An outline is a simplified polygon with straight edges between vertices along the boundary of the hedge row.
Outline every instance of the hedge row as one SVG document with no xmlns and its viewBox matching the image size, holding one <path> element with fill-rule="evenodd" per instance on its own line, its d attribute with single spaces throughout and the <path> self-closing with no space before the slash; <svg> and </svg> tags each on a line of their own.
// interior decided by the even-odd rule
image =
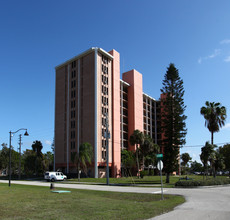
<svg viewBox="0 0 230 220">
<path fill-rule="evenodd" d="M 191 187 L 206 186 L 219 185 L 230 184 L 230 179 L 212 179 L 210 180 L 203 181 L 189 180 L 187 181 L 181 180 L 175 183 L 175 186 L 178 187 L 189 187 L 187 188 Z"/>
<path fill-rule="evenodd" d="M 145 176 L 153 176 L 154 175 L 154 171 L 152 170 L 147 171 L 149 170 L 142 170 L 144 171 L 140 171 L 140 177 L 143 178 Z"/>
</svg>

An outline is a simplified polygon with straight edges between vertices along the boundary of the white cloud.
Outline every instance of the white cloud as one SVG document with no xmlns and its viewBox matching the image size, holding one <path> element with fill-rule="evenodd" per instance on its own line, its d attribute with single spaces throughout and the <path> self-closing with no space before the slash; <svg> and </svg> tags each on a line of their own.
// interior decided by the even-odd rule
<svg viewBox="0 0 230 220">
<path fill-rule="evenodd" d="M 230 56 L 229 56 L 225 58 L 224 61 L 226 62 L 230 62 Z"/>
<path fill-rule="evenodd" d="M 202 61 L 205 60 L 212 59 L 218 56 L 221 52 L 221 50 L 219 49 L 215 49 L 213 53 L 205 57 L 202 57 L 198 59 L 198 63 L 201 64 Z"/>
<path fill-rule="evenodd" d="M 211 59 L 219 55 L 221 51 L 220 49 L 215 49 L 214 53 L 208 56 L 207 59 L 210 58 Z"/>
<path fill-rule="evenodd" d="M 219 43 L 222 44 L 230 44 L 230 39 L 226 39 L 224 40 L 223 40 Z"/>
<path fill-rule="evenodd" d="M 48 140 L 45 140 L 45 144 L 52 146 L 50 145 L 52 145 L 52 141 Z"/>
<path fill-rule="evenodd" d="M 225 129 L 229 129 L 230 127 L 230 123 L 229 123 L 225 124 L 226 125 L 222 128 Z"/>
</svg>

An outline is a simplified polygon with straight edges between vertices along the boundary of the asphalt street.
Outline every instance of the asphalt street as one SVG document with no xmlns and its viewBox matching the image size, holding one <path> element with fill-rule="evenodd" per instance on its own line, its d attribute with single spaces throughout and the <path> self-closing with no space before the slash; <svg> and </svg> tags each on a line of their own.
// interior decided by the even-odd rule
<svg viewBox="0 0 230 220">
<path fill-rule="evenodd" d="M 194 220 L 212 220 L 216 219 L 221 220 L 230 220 L 230 187 L 228 184 L 227 186 L 209 187 L 196 188 L 192 189 L 168 188 L 164 188 L 164 194 L 172 194 L 183 195 L 186 199 L 185 203 L 177 207 L 172 211 L 156 217 L 151 219 L 156 220 Z M 55 187 L 66 188 L 82 189 L 93 190 L 123 192 L 146 193 L 161 193 L 161 188 L 141 187 L 126 187 L 118 186 L 96 185 L 73 184 L 59 183 L 55 183 Z M 41 186 L 50 186 L 50 183 L 37 181 L 11 181 L 11 184 L 36 185 Z M 4 180 L 0 180 L 0 183 L 8 183 L 8 181 Z"/>
</svg>

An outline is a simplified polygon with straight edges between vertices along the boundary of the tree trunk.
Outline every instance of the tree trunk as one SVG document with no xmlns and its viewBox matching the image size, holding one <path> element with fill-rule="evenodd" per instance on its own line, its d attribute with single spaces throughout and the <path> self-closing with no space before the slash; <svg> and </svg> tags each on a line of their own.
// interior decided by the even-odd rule
<svg viewBox="0 0 230 220">
<path fill-rule="evenodd" d="M 215 165 L 211 166 L 214 168 L 212 168 L 213 170 L 213 177 L 216 178 L 216 172 Z"/>
<path fill-rule="evenodd" d="M 138 152 L 138 146 L 136 146 L 136 159 L 138 172 L 138 178 L 140 178 L 140 172 L 139 165 Z"/>
<path fill-rule="evenodd" d="M 143 163 L 143 171 L 145 166 L 144 163 L 144 155 L 142 159 Z"/>
<path fill-rule="evenodd" d="M 80 182 L 80 171 L 79 173 L 80 169 L 80 162 L 78 160 L 78 170 L 77 168 L 78 174 L 78 182 Z"/>
<path fill-rule="evenodd" d="M 170 173 L 166 173 L 166 183 L 169 183 Z"/>
<path fill-rule="evenodd" d="M 213 146 L 213 132 L 211 132 L 211 143 Z"/>
</svg>

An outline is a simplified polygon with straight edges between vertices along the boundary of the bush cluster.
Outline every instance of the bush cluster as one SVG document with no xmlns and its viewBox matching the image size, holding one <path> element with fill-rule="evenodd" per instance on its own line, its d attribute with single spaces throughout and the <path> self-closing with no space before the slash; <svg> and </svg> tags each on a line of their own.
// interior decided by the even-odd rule
<svg viewBox="0 0 230 220">
<path fill-rule="evenodd" d="M 140 172 L 140 177 L 143 178 L 145 176 L 150 176 L 154 175 L 154 171 L 152 170 L 147 171 L 149 170 L 143 170 L 141 171 Z"/>
<path fill-rule="evenodd" d="M 210 180 L 203 181 L 191 180 L 192 181 L 181 180 L 175 183 L 175 186 L 178 187 L 183 187 L 187 188 L 192 187 L 204 186 L 219 185 L 230 184 L 230 179 L 212 179 Z"/>
</svg>

